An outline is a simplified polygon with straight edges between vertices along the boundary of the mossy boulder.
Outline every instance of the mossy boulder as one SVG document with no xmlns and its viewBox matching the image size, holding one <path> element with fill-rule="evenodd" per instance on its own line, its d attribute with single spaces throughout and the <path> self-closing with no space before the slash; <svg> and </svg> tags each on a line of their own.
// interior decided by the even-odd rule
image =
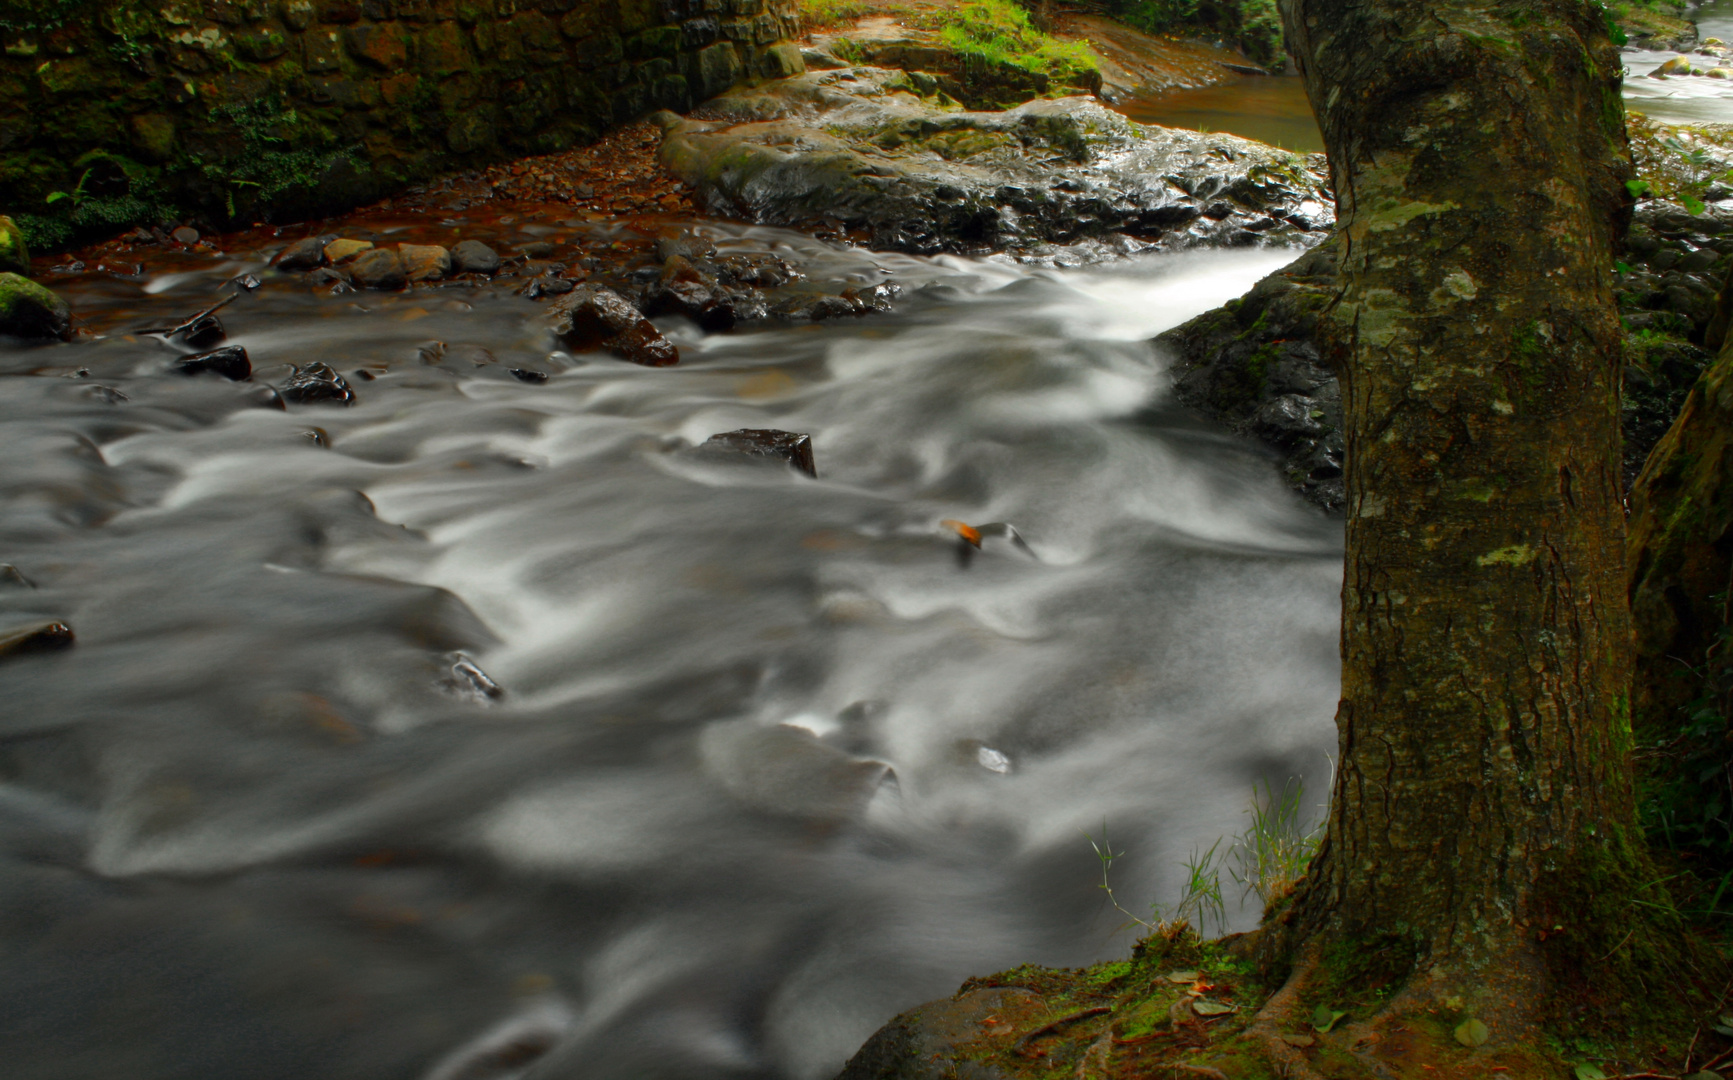
<svg viewBox="0 0 1733 1080">
<path fill-rule="evenodd" d="M 4 272 L 0 274 L 0 335 L 29 340 L 66 339 L 71 335 L 71 311 L 65 301 L 52 291 L 16 273 Z"/>
<path fill-rule="evenodd" d="M 28 276 L 30 272 L 30 257 L 23 233 L 9 216 L 0 216 L 0 272 Z"/>
</svg>

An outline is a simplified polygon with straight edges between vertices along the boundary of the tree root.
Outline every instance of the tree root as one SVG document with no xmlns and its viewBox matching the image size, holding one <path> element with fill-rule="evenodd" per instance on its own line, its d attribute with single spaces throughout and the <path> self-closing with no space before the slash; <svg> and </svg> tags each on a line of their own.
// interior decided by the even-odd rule
<svg viewBox="0 0 1733 1080">
<path fill-rule="evenodd" d="M 1288 1080 L 1323 1080 L 1320 1074 L 1313 1070 L 1306 1058 L 1282 1038 L 1281 1029 L 1291 1021 L 1305 986 L 1319 966 L 1319 948 L 1314 944 L 1308 944 L 1285 983 L 1262 1007 L 1247 1030 L 1247 1034 L 1256 1039 L 1278 1074 Z"/>
<path fill-rule="evenodd" d="M 1212 1067 L 1177 1063 L 1168 1067 L 1181 1071 L 1209 1078 L 1209 1080 L 1229 1080 L 1226 1074 L 1220 1070 Z"/>
<path fill-rule="evenodd" d="M 1110 1006 L 1096 1006 L 1059 1018 L 1029 1032 L 1018 1040 L 1017 1053 L 1026 1054 L 1035 1041 L 1055 1032 L 1060 1028 L 1076 1021 L 1112 1012 Z"/>
</svg>

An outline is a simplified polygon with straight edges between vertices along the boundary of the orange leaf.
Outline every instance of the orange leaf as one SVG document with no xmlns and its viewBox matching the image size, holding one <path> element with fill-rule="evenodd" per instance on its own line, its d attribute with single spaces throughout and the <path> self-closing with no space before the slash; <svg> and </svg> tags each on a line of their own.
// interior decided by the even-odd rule
<svg viewBox="0 0 1733 1080">
<path fill-rule="evenodd" d="M 953 519 L 944 519 L 940 522 L 940 526 L 949 528 L 956 532 L 961 538 L 978 549 L 981 545 L 981 533 L 973 527 L 959 520 Z"/>
</svg>

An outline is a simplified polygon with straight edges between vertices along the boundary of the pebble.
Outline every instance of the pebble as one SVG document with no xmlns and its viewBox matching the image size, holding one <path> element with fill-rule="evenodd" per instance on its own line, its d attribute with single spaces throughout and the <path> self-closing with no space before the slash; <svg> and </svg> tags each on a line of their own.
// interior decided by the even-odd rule
<svg viewBox="0 0 1733 1080">
<path fill-rule="evenodd" d="M 64 622 L 52 622 L 18 630 L 0 636 L 0 657 L 8 658 L 28 654 L 63 650 L 72 646 L 76 639 L 73 630 Z"/>
<path fill-rule="evenodd" d="M 326 246 L 331 242 L 331 238 L 326 236 L 313 236 L 291 243 L 278 257 L 274 265 L 283 270 L 314 270 L 326 264 Z"/>
<path fill-rule="evenodd" d="M 200 235 L 197 230 L 187 226 L 182 226 L 172 231 L 171 236 L 174 241 L 185 246 L 190 246 L 199 242 Z"/>
<path fill-rule="evenodd" d="M 452 265 L 451 253 L 443 246 L 429 245 L 399 244 L 398 251 L 408 281 L 412 283 L 422 281 L 441 280 L 450 274 Z"/>
</svg>

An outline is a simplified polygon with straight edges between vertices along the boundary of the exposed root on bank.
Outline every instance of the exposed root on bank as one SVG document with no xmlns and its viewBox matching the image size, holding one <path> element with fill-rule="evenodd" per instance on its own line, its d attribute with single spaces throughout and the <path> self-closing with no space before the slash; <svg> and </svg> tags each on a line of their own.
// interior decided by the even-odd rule
<svg viewBox="0 0 1733 1080">
<path fill-rule="evenodd" d="M 1282 1037 L 1282 1029 L 1292 1023 L 1302 995 L 1310 979 L 1320 966 L 1319 947 L 1314 942 L 1306 946 L 1285 983 L 1261 1008 L 1246 1033 L 1257 1041 L 1275 1069 L 1286 1080 L 1324 1080 L 1301 1054 Z"/>
</svg>

